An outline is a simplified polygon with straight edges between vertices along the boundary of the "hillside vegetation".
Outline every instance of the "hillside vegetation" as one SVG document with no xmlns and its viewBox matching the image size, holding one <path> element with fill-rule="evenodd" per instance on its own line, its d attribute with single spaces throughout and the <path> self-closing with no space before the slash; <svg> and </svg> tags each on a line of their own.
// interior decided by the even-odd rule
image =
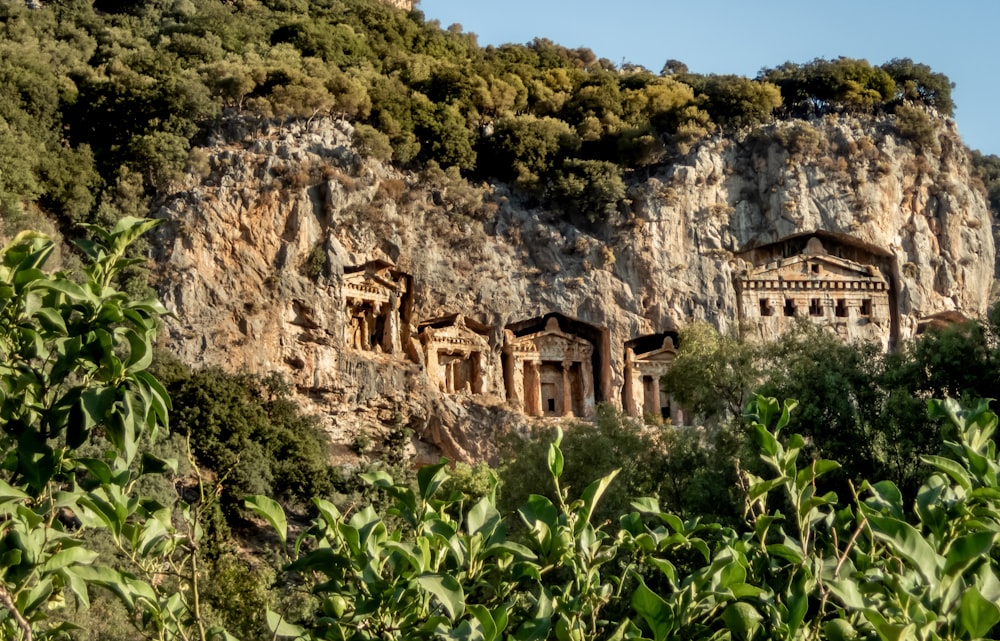
<svg viewBox="0 0 1000 641">
<path fill-rule="evenodd" d="M 263 128 L 336 115 L 352 121 L 356 147 L 399 168 L 510 182 L 521 196 L 561 214 L 598 220 L 621 207 L 630 173 L 677 159 L 710 134 L 741 134 L 775 120 L 844 112 L 888 118 L 903 144 L 933 149 L 932 113 L 952 114 L 949 79 L 913 61 L 815 60 L 762 71 L 757 78 L 692 74 L 680 61 L 668 60 L 661 71 L 617 67 L 586 49 L 568 49 L 547 41 L 482 48 L 472 35 L 375 2 L 59 0 L 34 8 L 0 0 L 0 213 L 11 241 L 0 253 L 0 638 L 30 640 L 428 639 L 482 641 L 865 639 L 976 640 L 1000 636 L 1000 494 L 995 415 L 980 399 L 1000 386 L 1000 316 L 926 332 L 887 356 L 866 345 L 845 345 L 806 326 L 765 347 L 692 323 L 680 338 L 672 386 L 705 426 L 686 429 L 641 424 L 602 404 L 597 421 L 510 438 L 500 467 L 436 464 L 414 471 L 406 462 L 407 427 L 354 443 L 359 464 L 332 468 L 322 422 L 295 405 L 281 377 L 193 369 L 153 350 L 166 307 L 125 287 L 141 235 L 161 223 L 140 218 L 186 172 L 209 173 L 211 161 L 200 145 L 217 141 L 229 118 Z M 50 269 L 57 245 L 41 234 L 12 232 L 50 222 L 78 241 L 67 271 Z M 1000 159 L 974 154 L 994 203 L 1000 198 Z"/>
<path fill-rule="evenodd" d="M 631 171 L 668 160 L 710 133 L 761 124 L 775 117 L 810 116 L 832 111 L 895 113 L 900 132 L 918 142 L 930 131 L 925 106 L 949 116 L 953 109 L 948 78 L 906 58 L 878 66 L 848 58 L 786 64 L 752 78 L 692 74 L 679 61 L 669 60 L 659 74 L 632 66 L 620 69 L 586 49 L 568 49 L 542 38 L 526 44 L 483 47 L 457 26 L 445 30 L 418 11 L 407 13 L 372 0 L 305 2 L 278 0 L 225 3 L 212 0 L 137 3 L 108 0 L 66 0 L 31 9 L 13 2 L 0 3 L 0 212 L 9 223 L 23 212 L 42 211 L 56 218 L 66 232 L 77 222 L 110 222 L 126 214 L 142 214 L 152 196 L 186 170 L 207 170 L 197 144 L 226 118 L 237 114 L 266 121 L 338 115 L 356 122 L 356 143 L 368 154 L 410 168 L 431 163 L 460 170 L 465 176 L 512 181 L 527 195 L 569 212 L 582 211 L 593 219 L 614 210 L 624 197 L 623 177 Z"/>
</svg>

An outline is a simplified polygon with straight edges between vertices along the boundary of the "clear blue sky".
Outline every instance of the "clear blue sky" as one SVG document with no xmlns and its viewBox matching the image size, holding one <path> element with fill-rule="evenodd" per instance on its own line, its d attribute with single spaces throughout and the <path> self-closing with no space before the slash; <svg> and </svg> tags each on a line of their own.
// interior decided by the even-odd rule
<svg viewBox="0 0 1000 641">
<path fill-rule="evenodd" d="M 458 22 L 466 33 L 477 33 L 479 45 L 527 42 L 541 36 L 569 48 L 584 47 L 620 66 L 624 62 L 642 65 L 658 73 L 667 59 L 682 60 L 692 72 L 756 76 L 759 70 L 789 61 L 803 63 L 817 58 L 860 57 L 877 66 L 894 58 L 910 58 L 948 76 L 956 84 L 953 94 L 957 127 L 968 147 L 1000 156 L 1000 132 L 995 115 L 1000 97 L 1000 0 L 954 0 L 950 2 L 923 0 L 828 0 L 820 3 L 807 0 L 658 0 L 493 0 L 420 0 L 417 6 L 428 20 L 438 20 L 444 28 Z"/>
</svg>

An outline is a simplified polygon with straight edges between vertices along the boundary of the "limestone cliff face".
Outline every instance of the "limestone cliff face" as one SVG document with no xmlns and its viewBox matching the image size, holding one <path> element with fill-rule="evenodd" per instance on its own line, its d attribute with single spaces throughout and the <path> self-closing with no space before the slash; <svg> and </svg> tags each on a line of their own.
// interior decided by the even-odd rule
<svg viewBox="0 0 1000 641">
<path fill-rule="evenodd" d="M 972 316 L 983 314 L 993 279 L 994 253 L 989 209 L 951 122 L 940 122 L 937 150 L 918 151 L 893 135 L 891 125 L 844 118 L 782 123 L 738 137 L 709 139 L 678 163 L 630 179 L 631 211 L 598 225 L 575 225 L 545 211 L 523 207 L 502 185 L 470 185 L 441 173 L 406 175 L 357 154 L 350 145 L 350 124 L 326 121 L 252 133 L 232 130 L 207 148 L 211 169 L 166 197 L 158 215 L 170 221 L 153 241 L 157 288 L 175 314 L 162 341 L 189 364 L 283 372 L 328 420 L 333 436 L 343 444 L 373 438 L 395 424 L 413 428 L 418 451 L 470 459 L 489 456 L 491 431 L 525 420 L 507 402 L 501 366 L 505 328 L 555 312 L 570 322 L 595 329 L 598 370 L 593 373 L 596 399 L 621 404 L 627 341 L 672 330 L 701 318 L 724 330 L 748 315 L 736 288 L 742 274 L 820 232 L 823 245 L 843 247 L 852 261 L 870 263 L 889 285 L 892 310 L 870 321 L 871 336 L 886 343 L 914 336 L 920 319 L 949 310 Z M 359 330 L 348 309 L 346 277 L 365 266 L 388 266 L 411 279 L 405 295 L 395 302 L 401 327 L 398 348 L 357 349 Z M 469 386 L 454 393 L 428 369 L 419 335 L 421 322 L 459 314 L 478 330 L 486 347 L 475 375 L 480 395 Z M 765 339 L 775 330 L 758 329 Z"/>
</svg>

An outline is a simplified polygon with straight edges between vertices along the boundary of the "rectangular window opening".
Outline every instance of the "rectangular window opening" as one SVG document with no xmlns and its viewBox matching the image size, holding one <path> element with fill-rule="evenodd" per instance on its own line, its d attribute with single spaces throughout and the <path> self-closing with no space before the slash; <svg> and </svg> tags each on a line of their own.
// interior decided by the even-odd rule
<svg viewBox="0 0 1000 641">
<path fill-rule="evenodd" d="M 823 311 L 820 299 L 814 298 L 810 300 L 809 313 L 812 316 L 823 316 Z"/>
<path fill-rule="evenodd" d="M 872 315 L 872 310 L 873 308 L 871 299 L 863 299 L 861 303 L 860 311 L 861 315 L 866 316 Z"/>
<path fill-rule="evenodd" d="M 838 317 L 848 317 L 848 308 L 846 303 L 846 299 L 837 299 L 837 302 L 835 310 L 835 315 Z"/>
<path fill-rule="evenodd" d="M 769 299 L 763 298 L 759 300 L 760 308 L 760 316 L 764 317 L 773 316 L 774 311 L 770 303 Z"/>
<path fill-rule="evenodd" d="M 794 300 L 790 299 L 786 299 L 783 310 L 784 316 L 790 317 L 795 316 L 796 308 Z"/>
</svg>

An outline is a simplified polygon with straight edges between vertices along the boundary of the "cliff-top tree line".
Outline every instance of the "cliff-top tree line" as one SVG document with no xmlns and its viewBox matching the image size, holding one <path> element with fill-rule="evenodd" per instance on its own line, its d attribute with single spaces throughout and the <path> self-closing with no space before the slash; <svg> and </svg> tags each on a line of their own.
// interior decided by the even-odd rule
<svg viewBox="0 0 1000 641">
<path fill-rule="evenodd" d="M 877 66 L 855 59 L 818 60 L 763 70 L 757 78 L 694 74 L 672 59 L 657 73 L 631 65 L 619 68 L 587 49 L 569 49 L 540 38 L 527 44 L 482 47 L 456 24 L 445 30 L 418 11 L 405 12 L 374 0 L 154 1 L 66 0 L 31 9 L 17 2 L 0 2 L 0 212 L 9 220 L 25 208 L 53 214 L 66 229 L 81 221 L 110 223 L 123 215 L 144 213 L 149 196 L 204 160 L 193 150 L 222 117 L 239 115 L 273 121 L 331 115 L 349 118 L 356 124 L 356 143 L 368 154 L 411 168 L 429 163 L 458 168 L 467 176 L 512 181 L 528 195 L 596 218 L 612 210 L 624 195 L 624 172 L 668 160 L 711 132 L 758 125 L 774 118 L 836 111 L 891 112 L 919 119 L 912 105 L 926 105 L 948 116 L 953 110 L 947 77 L 904 58 Z"/>
</svg>

